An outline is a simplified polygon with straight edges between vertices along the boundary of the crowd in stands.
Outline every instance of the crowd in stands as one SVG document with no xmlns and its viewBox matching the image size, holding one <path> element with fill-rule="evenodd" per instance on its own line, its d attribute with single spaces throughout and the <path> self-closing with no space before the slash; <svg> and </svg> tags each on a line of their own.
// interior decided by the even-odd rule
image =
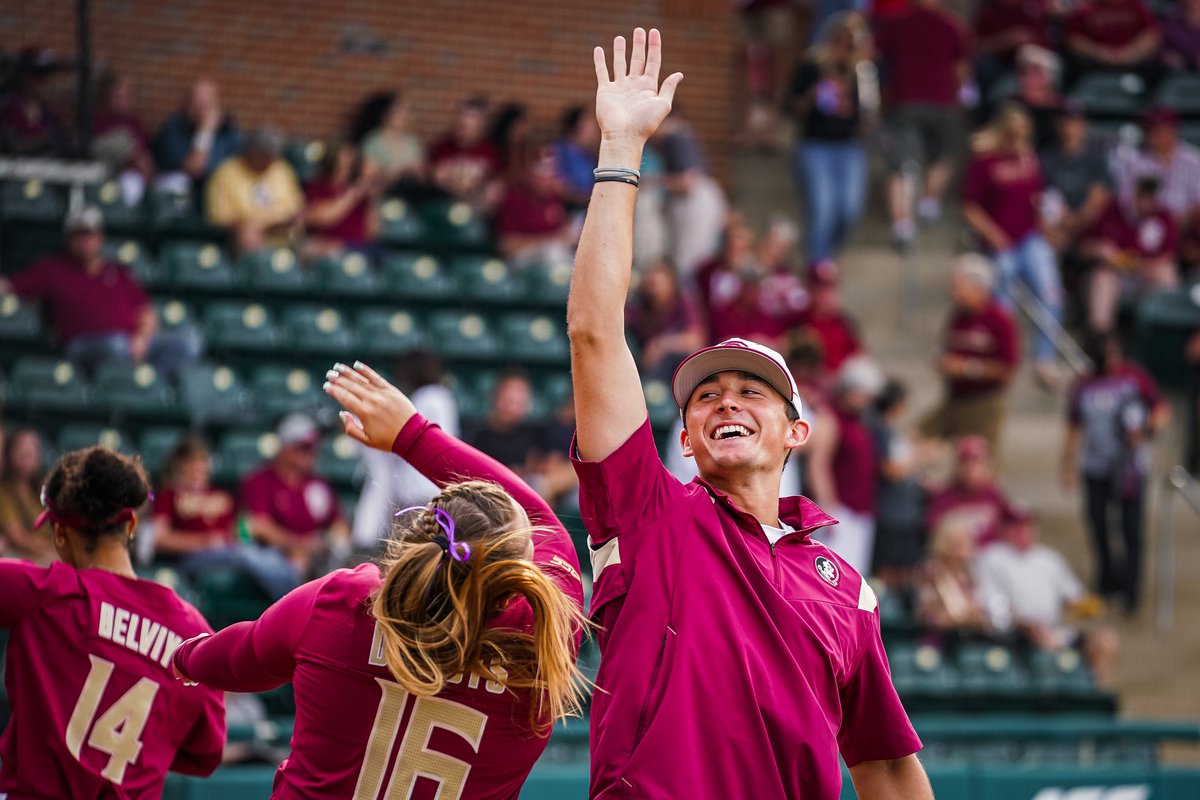
<svg viewBox="0 0 1200 800">
<path fill-rule="evenodd" d="M 799 383 L 814 434 L 803 455 L 788 463 L 785 490 L 806 492 L 841 521 L 827 541 L 857 568 L 899 591 L 913 591 L 921 622 L 936 637 L 1017 638 L 1037 648 L 1081 647 L 1101 682 L 1111 679 L 1115 638 L 1096 619 L 1101 597 L 1137 612 L 1150 442 L 1167 422 L 1167 407 L 1148 373 L 1121 356 L 1122 310 L 1151 290 L 1176 287 L 1200 261 L 1200 151 L 1181 139 L 1178 112 L 1157 104 L 1143 111 L 1139 143 L 1098 137 L 1071 89 L 1096 70 L 1125 70 L 1152 84 L 1171 71 L 1200 69 L 1200 0 L 1183 0 L 1158 19 L 1141 0 L 1085 0 L 1074 5 L 1024 0 L 990 0 L 968 25 L 936 0 L 878 3 L 870 15 L 818 2 L 813 46 L 795 58 L 761 22 L 778 17 L 779 3 L 749 3 L 745 13 L 756 38 L 752 89 L 795 123 L 793 169 L 804 225 L 780 218 L 758 231 L 730 205 L 683 110 L 666 119 L 645 155 L 636 209 L 634 271 L 627 323 L 645 379 L 667 381 L 681 358 L 706 343 L 742 336 L 783 351 Z M 524 106 L 466 97 L 443 134 L 428 141 L 416 134 L 410 98 L 397 90 L 366 97 L 344 139 L 329 143 L 318 176 L 303 185 L 284 155 L 284 135 L 268 127 L 243 132 L 213 80 L 198 79 L 153 136 L 140 117 L 130 76 L 107 75 L 100 85 L 89 154 L 109 165 L 126 203 L 137 205 L 150 186 L 193 198 L 235 254 L 286 246 L 305 259 L 353 251 L 375 260 L 382 202 L 452 200 L 490 222 L 497 250 L 511 267 L 570 262 L 589 197 L 600 131 L 587 107 L 564 108 L 557 132 L 536 131 Z M 277 422 L 278 454 L 242 481 L 237 497 L 214 485 L 205 441 L 190 436 L 172 453 L 154 504 L 155 557 L 188 575 L 215 563 L 240 563 L 275 597 L 306 576 L 373 548 L 391 509 L 421 503 L 433 488 L 397 459 L 368 453 L 362 499 L 351 521 L 314 465 L 321 431 L 310 417 L 291 415 Z M 843 308 L 839 259 L 866 206 L 871 151 L 882 152 L 891 239 L 905 253 L 947 206 L 960 207 L 974 247 L 958 259 L 947 292 L 946 323 L 936 364 L 944 396 L 911 430 L 905 389 L 870 356 L 851 309 Z M 151 301 L 127 269 L 103 257 L 104 221 L 95 207 L 80 207 L 65 218 L 63 250 L 0 280 L 0 291 L 43 303 L 65 357 L 87 372 L 106 360 L 146 362 L 171 375 L 203 357 L 203 341 L 187 327 L 162 331 Z M 1070 386 L 1062 474 L 1067 486 L 1082 483 L 1097 563 L 1091 594 L 1058 554 L 1037 542 L 1037 515 L 1005 495 L 993 475 L 1013 378 L 1026 360 L 1047 391 L 1065 389 L 1052 329 L 1034 328 L 1025 358 L 1015 300 L 1021 286 L 1050 319 L 1082 334 L 1094 370 Z M 576 480 L 566 458 L 574 423 L 570 398 L 546 422 L 532 423 L 530 376 L 512 369 L 496 377 L 487 418 L 466 436 L 570 514 Z M 57 65 L 44 50 L 22 52 L 0 109 L 0 149 L 23 156 L 74 153 L 77 139 L 43 98 Z M 37 431 L 10 429 L 0 465 L 0 529 L 5 555 L 45 560 L 51 552 L 33 525 L 41 464 Z M 437 356 L 418 350 L 395 365 L 394 375 L 424 415 L 457 435 L 460 415 Z M 928 479 L 927 444 L 947 443 L 955 464 L 945 485 Z M 673 458 L 673 470 L 686 478 L 692 466 Z M 1200 364 L 1200 332 L 1188 353 Z"/>
</svg>

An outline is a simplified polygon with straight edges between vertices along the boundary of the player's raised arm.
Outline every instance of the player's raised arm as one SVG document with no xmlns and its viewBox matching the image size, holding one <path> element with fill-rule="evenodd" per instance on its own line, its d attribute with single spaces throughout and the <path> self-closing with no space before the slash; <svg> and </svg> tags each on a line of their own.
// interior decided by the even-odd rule
<svg viewBox="0 0 1200 800">
<path fill-rule="evenodd" d="M 634 209 L 643 147 L 670 111 L 674 91 L 684 76 L 674 72 L 659 85 L 662 51 L 659 31 L 635 29 L 627 64 L 625 37 L 616 37 L 613 44 L 611 78 L 603 47 L 593 50 L 597 78 L 596 113 L 602 136 L 598 160 L 599 168 L 578 247 L 567 312 L 580 456 L 586 460 L 601 460 L 617 449 L 646 420 L 647 412 L 636 364 L 624 337 L 624 308 L 630 281 Z"/>
</svg>

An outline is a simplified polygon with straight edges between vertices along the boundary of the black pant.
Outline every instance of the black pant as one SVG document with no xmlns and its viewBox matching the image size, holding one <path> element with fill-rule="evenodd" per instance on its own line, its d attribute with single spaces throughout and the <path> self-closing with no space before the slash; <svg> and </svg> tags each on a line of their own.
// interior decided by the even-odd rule
<svg viewBox="0 0 1200 800">
<path fill-rule="evenodd" d="M 1144 485 L 1139 485 L 1135 491 L 1123 497 L 1116 479 L 1085 476 L 1085 513 L 1091 529 L 1097 564 L 1096 588 L 1099 593 L 1107 597 L 1117 595 L 1123 599 L 1126 610 L 1132 612 L 1136 610 L 1140 597 L 1142 552 L 1143 548 L 1143 507 Z M 1120 531 L 1123 542 L 1123 560 L 1116 557 L 1111 524 L 1115 512 L 1120 514 Z"/>
</svg>

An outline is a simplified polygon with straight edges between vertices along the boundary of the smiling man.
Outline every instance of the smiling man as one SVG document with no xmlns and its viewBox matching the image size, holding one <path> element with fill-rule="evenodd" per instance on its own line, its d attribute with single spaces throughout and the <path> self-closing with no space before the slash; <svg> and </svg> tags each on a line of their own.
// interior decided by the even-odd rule
<svg viewBox="0 0 1200 800">
<path fill-rule="evenodd" d="M 593 556 L 592 618 L 599 624 L 602 659 L 591 711 L 591 798 L 737 798 L 835 800 L 841 791 L 840 751 L 861 800 L 925 800 L 933 795 L 915 752 L 921 747 L 892 685 L 880 637 L 875 596 L 861 576 L 809 534 L 835 521 L 804 497 L 780 498 L 780 476 L 787 458 L 809 435 L 795 383 L 779 353 L 738 338 L 696 352 L 681 364 L 673 379 L 673 393 L 683 415 L 682 452 L 696 461 L 700 477 L 685 486 L 671 476 L 659 460 L 634 359 L 624 339 L 623 310 L 630 280 L 634 207 L 643 146 L 666 116 L 682 75 L 677 72 L 658 84 L 662 45 L 657 31 L 635 30 L 627 67 L 625 39 L 614 40 L 611 79 L 602 48 L 594 52 L 598 85 L 596 111 L 602 134 L 597 177 L 579 247 L 568 307 L 578 431 L 573 453 Z"/>
</svg>

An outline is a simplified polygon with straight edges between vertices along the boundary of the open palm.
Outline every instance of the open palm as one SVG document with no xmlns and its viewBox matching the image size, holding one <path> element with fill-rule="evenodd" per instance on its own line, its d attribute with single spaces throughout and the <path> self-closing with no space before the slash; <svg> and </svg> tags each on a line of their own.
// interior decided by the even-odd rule
<svg viewBox="0 0 1200 800">
<path fill-rule="evenodd" d="M 594 60 L 598 84 L 596 99 L 596 113 L 598 123 L 604 136 L 611 139 L 629 138 L 644 141 L 652 135 L 670 111 L 674 93 L 683 75 L 677 72 L 670 75 L 659 85 L 659 73 L 661 65 L 661 37 L 657 29 L 651 29 L 648 36 L 642 28 L 636 28 L 633 35 L 631 52 L 626 66 L 626 43 L 624 37 L 615 37 L 613 44 L 613 72 L 611 80 L 603 48 L 595 47 Z"/>
</svg>

